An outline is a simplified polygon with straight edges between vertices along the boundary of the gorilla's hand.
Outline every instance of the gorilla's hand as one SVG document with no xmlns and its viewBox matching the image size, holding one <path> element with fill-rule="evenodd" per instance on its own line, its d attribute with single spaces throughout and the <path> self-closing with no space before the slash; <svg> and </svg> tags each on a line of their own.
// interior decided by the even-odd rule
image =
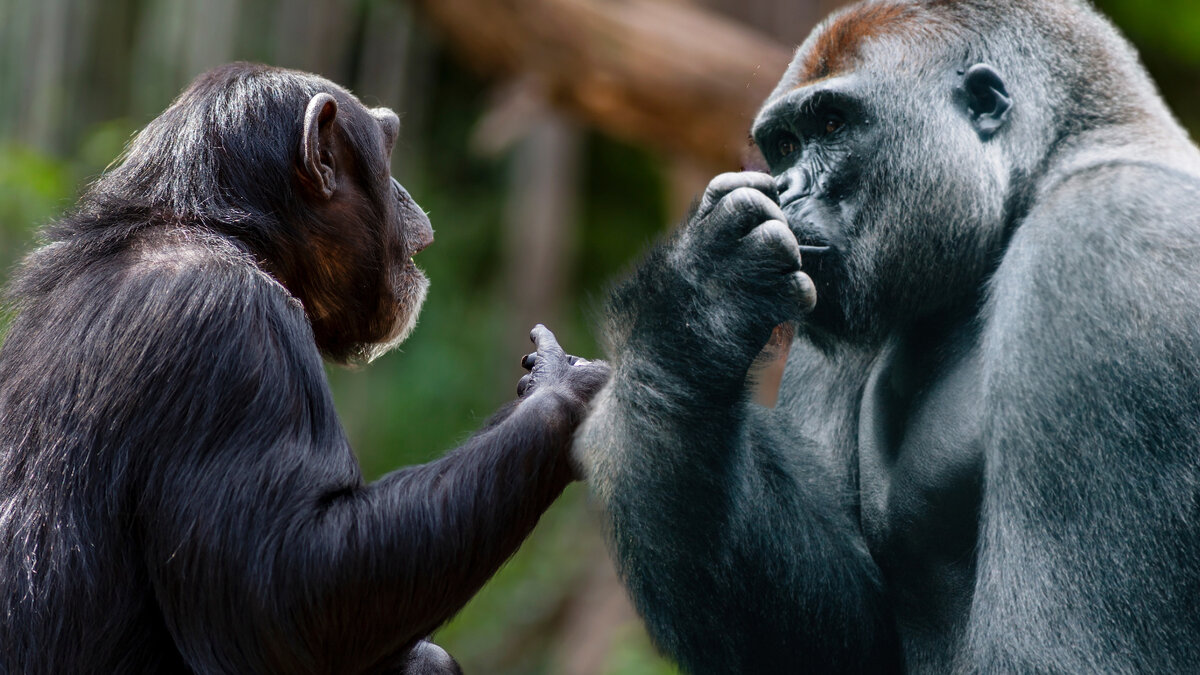
<svg viewBox="0 0 1200 675">
<path fill-rule="evenodd" d="M 686 349 L 698 358 L 712 358 L 730 367 L 747 368 L 779 323 L 800 318 L 815 306 L 816 292 L 812 280 L 801 271 L 800 248 L 777 202 L 776 182 L 770 175 L 754 172 L 719 174 L 709 185 L 694 216 L 665 254 L 665 266 L 674 270 L 675 283 L 660 281 L 662 290 L 679 295 L 674 310 L 659 308 L 675 316 L 658 316 L 658 322 L 694 335 Z"/>
<path fill-rule="evenodd" d="M 542 324 L 537 324 L 529 334 L 537 349 L 522 359 L 522 366 L 531 372 L 520 379 L 517 389 L 518 398 L 526 399 L 536 390 L 553 388 L 583 409 L 587 405 L 608 379 L 610 371 L 609 365 L 602 361 L 593 361 L 566 354 L 557 341 L 553 333 Z"/>
<path fill-rule="evenodd" d="M 710 182 L 695 213 L 684 230 L 670 258 L 693 283 L 714 301 L 724 306 L 730 299 L 742 300 L 736 306 L 751 310 L 745 301 L 761 312 L 760 326 L 768 330 L 783 321 L 799 318 L 816 304 L 815 288 L 810 278 L 800 271 L 800 248 L 779 205 L 775 180 L 770 175 L 758 172 L 723 173 Z"/>
</svg>

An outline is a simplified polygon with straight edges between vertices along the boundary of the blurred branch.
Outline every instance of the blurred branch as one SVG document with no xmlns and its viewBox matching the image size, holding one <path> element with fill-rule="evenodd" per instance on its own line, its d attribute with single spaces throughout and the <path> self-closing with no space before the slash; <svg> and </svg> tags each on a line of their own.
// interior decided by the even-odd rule
<svg viewBox="0 0 1200 675">
<path fill-rule="evenodd" d="M 448 36 L 454 47 L 480 73 L 502 79 L 533 77 L 548 100 L 616 137 L 693 157 L 717 170 L 737 168 L 746 144 L 746 135 L 754 113 L 788 63 L 791 51 L 771 38 L 692 5 L 651 0 L 415 0 L 429 18 Z"/>
</svg>

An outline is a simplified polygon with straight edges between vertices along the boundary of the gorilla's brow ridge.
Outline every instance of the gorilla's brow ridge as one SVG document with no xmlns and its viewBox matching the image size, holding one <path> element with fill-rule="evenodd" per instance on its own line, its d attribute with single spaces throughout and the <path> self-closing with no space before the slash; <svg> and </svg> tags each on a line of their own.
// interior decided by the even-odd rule
<svg viewBox="0 0 1200 675">
<path fill-rule="evenodd" d="M 909 5 L 888 3 L 866 5 L 853 8 L 841 14 L 824 28 L 804 58 L 796 86 L 805 86 L 848 70 L 856 61 L 862 46 L 867 40 L 893 31 L 907 24 L 915 15 L 917 7 Z"/>
</svg>

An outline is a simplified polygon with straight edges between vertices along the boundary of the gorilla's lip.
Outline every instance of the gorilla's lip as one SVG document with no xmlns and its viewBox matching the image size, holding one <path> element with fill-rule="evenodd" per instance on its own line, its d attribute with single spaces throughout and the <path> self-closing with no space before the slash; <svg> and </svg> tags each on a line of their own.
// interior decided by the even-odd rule
<svg viewBox="0 0 1200 675">
<path fill-rule="evenodd" d="M 802 244 L 798 246 L 802 255 L 815 255 L 819 256 L 827 253 L 831 251 L 832 247 L 828 245 L 808 245 Z"/>
<path fill-rule="evenodd" d="M 801 268 L 811 276 L 825 276 L 830 260 L 836 253 L 836 247 L 815 228 L 806 227 L 792 230 L 797 237 L 799 250 L 801 257 Z"/>
<path fill-rule="evenodd" d="M 817 223 L 821 221 L 814 218 L 814 209 L 819 205 L 809 197 L 802 196 L 783 203 L 781 207 L 785 214 L 787 223 L 796 238 L 802 260 L 802 267 L 812 271 L 824 266 L 823 261 L 836 252 L 835 241 L 830 232 Z"/>
<path fill-rule="evenodd" d="M 826 276 L 829 258 L 835 249 L 829 245 L 812 245 L 800 244 L 799 248 L 801 261 L 801 270 L 814 279 Z"/>
<path fill-rule="evenodd" d="M 833 251 L 834 247 L 827 237 L 819 230 L 813 227 L 797 227 L 793 226 L 792 229 L 797 239 L 801 256 L 811 256 L 818 258 L 825 256 Z"/>
</svg>

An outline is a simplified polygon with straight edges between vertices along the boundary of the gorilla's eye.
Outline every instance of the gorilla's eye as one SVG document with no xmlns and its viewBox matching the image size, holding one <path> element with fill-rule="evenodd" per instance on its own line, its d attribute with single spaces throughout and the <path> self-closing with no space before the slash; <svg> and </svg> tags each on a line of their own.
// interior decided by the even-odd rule
<svg viewBox="0 0 1200 675">
<path fill-rule="evenodd" d="M 832 134 L 844 127 L 844 121 L 837 117 L 831 117 L 826 120 L 824 129 L 826 134 Z"/>
<path fill-rule="evenodd" d="M 789 136 L 785 136 L 779 140 L 777 149 L 778 153 L 781 158 L 787 157 L 798 150 L 800 146 L 799 142 L 796 138 Z"/>
</svg>

